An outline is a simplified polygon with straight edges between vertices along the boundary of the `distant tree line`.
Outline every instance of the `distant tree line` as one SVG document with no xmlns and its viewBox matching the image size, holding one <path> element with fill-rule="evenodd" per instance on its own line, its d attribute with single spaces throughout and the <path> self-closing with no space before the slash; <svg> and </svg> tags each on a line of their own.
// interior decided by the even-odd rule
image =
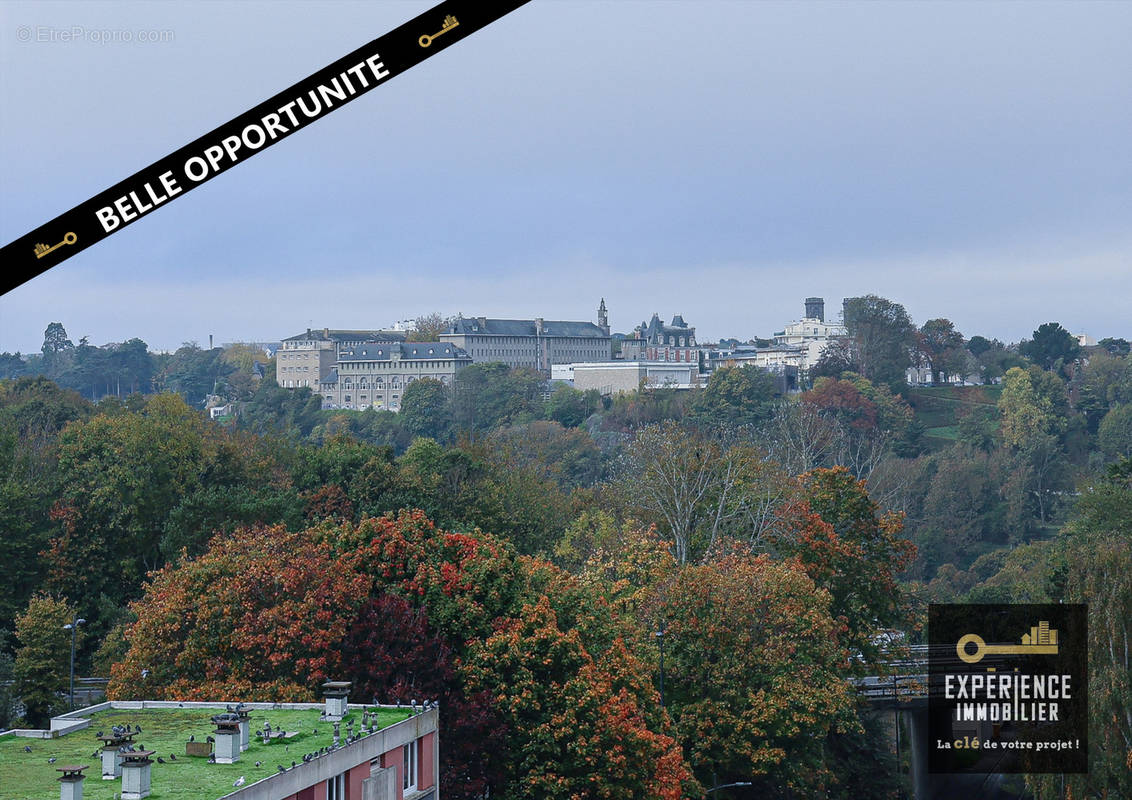
<svg viewBox="0 0 1132 800">
<path fill-rule="evenodd" d="M 179 392 L 192 406 L 203 406 L 207 395 L 214 394 L 233 400 L 245 400 L 251 396 L 256 380 L 253 361 L 267 362 L 267 355 L 248 345 L 236 345 L 225 348 L 202 349 L 195 343 L 186 343 L 172 354 L 151 353 L 142 339 L 132 338 L 124 342 L 93 346 L 85 336 L 75 345 L 60 322 L 51 322 L 45 331 L 43 344 L 39 353 L 24 355 L 20 353 L 0 353 L 0 379 L 42 376 L 95 402 L 107 396 L 125 398 L 132 394 L 151 394 L 167 391 Z"/>
</svg>

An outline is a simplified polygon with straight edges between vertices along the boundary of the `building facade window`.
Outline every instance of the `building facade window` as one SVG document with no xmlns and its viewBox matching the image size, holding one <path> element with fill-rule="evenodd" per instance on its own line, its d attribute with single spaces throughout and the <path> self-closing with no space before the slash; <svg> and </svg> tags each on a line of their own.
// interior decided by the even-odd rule
<svg viewBox="0 0 1132 800">
<path fill-rule="evenodd" d="M 346 800 L 346 774 L 342 773 L 327 780 L 326 785 L 326 796 L 327 800 Z"/>
<path fill-rule="evenodd" d="M 403 790 L 406 791 L 416 790 L 418 778 L 419 740 L 415 740 L 404 746 Z"/>
</svg>

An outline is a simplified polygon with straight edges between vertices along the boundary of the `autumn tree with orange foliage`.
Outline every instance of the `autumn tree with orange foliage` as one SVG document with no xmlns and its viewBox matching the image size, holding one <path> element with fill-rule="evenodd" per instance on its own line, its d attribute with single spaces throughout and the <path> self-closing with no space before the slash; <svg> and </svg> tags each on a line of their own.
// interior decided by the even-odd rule
<svg viewBox="0 0 1132 800">
<path fill-rule="evenodd" d="M 897 576 L 914 558 L 915 546 L 899 536 L 903 530 L 903 516 L 894 512 L 883 513 L 869 496 L 864 481 L 857 480 L 844 466 L 830 469 L 815 469 L 801 476 L 802 498 L 784 513 L 788 526 L 776 528 L 772 539 L 773 549 L 782 557 L 796 557 L 817 585 L 829 591 L 831 598 L 830 612 L 844 627 L 843 643 L 870 661 L 878 654 L 877 631 L 883 628 L 908 628 L 911 624 L 910 610 L 904 593 L 898 585 Z"/>
<path fill-rule="evenodd" d="M 366 577 L 335 562 L 330 547 L 302 533 L 291 533 L 278 526 L 243 531 L 231 537 L 218 537 L 204 556 L 171 564 L 153 575 L 144 597 L 132 606 L 138 618 L 128 632 L 130 647 L 125 660 L 113 666 L 107 696 L 117 699 L 195 699 L 238 698 L 247 701 L 300 701 L 312 699 L 319 683 L 343 674 L 339 647 L 371 582 Z"/>
<path fill-rule="evenodd" d="M 627 627 L 600 593 L 544 561 L 518 556 L 509 544 L 488 534 L 444 532 L 418 511 L 354 522 L 328 519 L 301 533 L 265 527 L 215 539 L 207 553 L 193 561 L 187 558 L 154 574 L 143 598 L 131 607 L 138 619 L 129 630 L 130 652 L 113 670 L 108 693 L 112 698 L 313 700 L 319 683 L 329 678 L 352 680 L 365 699 L 441 699 L 441 725 L 450 744 L 441 750 L 442 790 L 452 798 L 631 797 L 679 798 L 687 776 L 678 744 L 668 735 L 648 667 L 622 641 Z M 543 699 L 532 705 L 522 704 L 536 690 Z"/>
<path fill-rule="evenodd" d="M 504 796 L 516 800 L 631 797 L 679 800 L 688 777 L 678 745 L 670 736 L 650 730 L 643 707 L 630 687 L 656 694 L 642 682 L 625 684 L 625 676 L 644 671 L 620 643 L 599 664 L 589 652 L 577 630 L 560 628 L 550 601 L 545 595 L 485 641 L 472 643 L 464 672 L 471 687 L 484 690 L 493 697 L 509 726 L 507 765 L 511 782 Z"/>
<path fill-rule="evenodd" d="M 830 731 L 856 727 L 849 684 L 844 678 L 839 626 L 830 615 L 830 595 L 812 580 L 797 561 L 776 562 L 766 555 L 755 558 L 733 555 L 711 564 L 684 567 L 659 608 L 666 622 L 666 699 L 689 762 L 701 784 L 753 781 L 765 797 L 820 796 L 836 781 L 824 758 L 824 741 Z"/>
</svg>

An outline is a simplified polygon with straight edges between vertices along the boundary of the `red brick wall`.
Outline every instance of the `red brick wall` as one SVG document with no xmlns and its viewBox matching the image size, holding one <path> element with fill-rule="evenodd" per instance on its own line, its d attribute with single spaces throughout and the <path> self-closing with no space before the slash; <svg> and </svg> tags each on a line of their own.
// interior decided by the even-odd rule
<svg viewBox="0 0 1132 800">
<path fill-rule="evenodd" d="M 436 733 L 428 733 L 420 739 L 419 754 L 418 777 L 418 789 L 423 790 L 434 785 L 433 764 Z"/>
</svg>

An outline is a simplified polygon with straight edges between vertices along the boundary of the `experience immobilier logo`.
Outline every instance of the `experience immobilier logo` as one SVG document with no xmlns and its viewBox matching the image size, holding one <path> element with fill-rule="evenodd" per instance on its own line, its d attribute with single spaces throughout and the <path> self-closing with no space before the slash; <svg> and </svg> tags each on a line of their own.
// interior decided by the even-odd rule
<svg viewBox="0 0 1132 800">
<path fill-rule="evenodd" d="M 929 771 L 937 773 L 1071 773 L 1088 771 L 1087 722 L 1087 609 L 1085 605 L 1045 604 L 934 604 L 929 607 Z"/>
</svg>

